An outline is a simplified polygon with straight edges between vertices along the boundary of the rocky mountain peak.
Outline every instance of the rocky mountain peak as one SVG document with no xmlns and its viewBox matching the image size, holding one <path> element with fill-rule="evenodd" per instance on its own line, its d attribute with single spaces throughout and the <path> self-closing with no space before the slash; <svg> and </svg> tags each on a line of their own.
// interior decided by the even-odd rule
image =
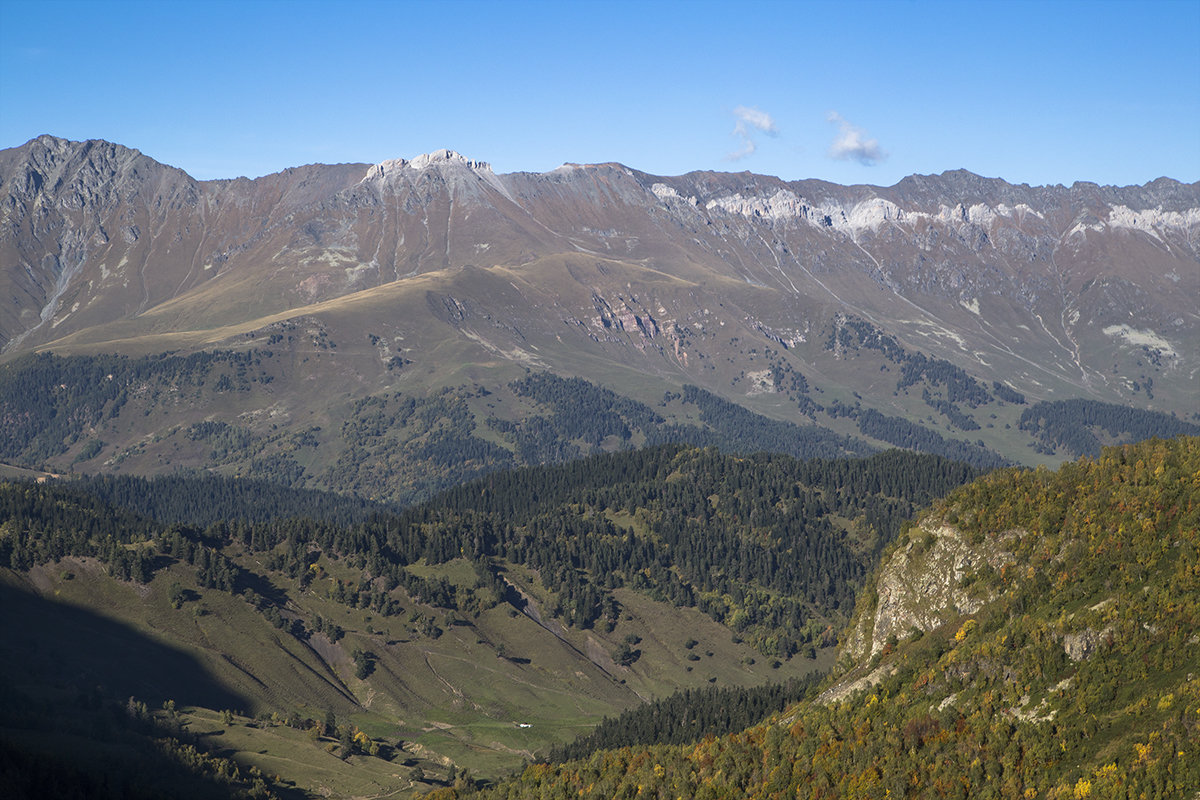
<svg viewBox="0 0 1200 800">
<path fill-rule="evenodd" d="M 491 166 L 486 162 L 470 159 L 453 150 L 447 149 L 441 149 L 430 153 L 419 155 L 410 162 L 410 167 L 414 169 L 424 169 L 430 166 L 445 164 L 461 164 L 473 169 L 491 171 Z"/>
<path fill-rule="evenodd" d="M 490 163 L 469 158 L 451 149 L 444 148 L 428 153 L 419 155 L 409 161 L 403 158 L 386 160 L 369 168 L 363 180 L 379 179 L 403 169 L 418 171 L 433 168 L 460 166 L 475 171 L 492 173 Z"/>
<path fill-rule="evenodd" d="M 64 207 L 81 208 L 102 198 L 105 206 L 117 201 L 114 194 L 128 194 L 147 181 L 157 183 L 163 178 L 174 184 L 195 183 L 183 170 L 161 164 L 138 150 L 103 140 L 72 141 L 48 135 L 41 135 L 21 146 L 0 153 L 0 186 L 14 198 L 32 200 L 37 193 L 46 193 Z"/>
</svg>

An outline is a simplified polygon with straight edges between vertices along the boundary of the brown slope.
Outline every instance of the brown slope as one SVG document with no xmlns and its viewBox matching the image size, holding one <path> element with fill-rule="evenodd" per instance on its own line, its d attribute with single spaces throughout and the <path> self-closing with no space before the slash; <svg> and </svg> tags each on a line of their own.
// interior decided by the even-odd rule
<svg viewBox="0 0 1200 800">
<path fill-rule="evenodd" d="M 475 343 L 500 337 L 491 358 L 521 363 L 538 348 L 561 352 L 556 369 L 576 373 L 588 353 L 621 365 L 642 364 L 647 341 L 673 355 L 673 368 L 718 390 L 752 367 L 732 330 L 769 342 L 808 342 L 807 370 L 835 374 L 846 389 L 870 388 L 878 405 L 891 393 L 812 345 L 843 315 L 867 320 L 907 346 L 954 362 L 986 381 L 1004 379 L 1032 397 L 1086 396 L 1185 411 L 1195 391 L 1200 322 L 1194 298 L 1200 294 L 1200 187 L 1162 179 L 1144 187 L 1021 187 L 962 171 L 907 178 L 893 187 L 839 186 L 818 181 L 789 182 L 755 174 L 696 173 L 670 179 L 613 164 L 565 166 L 550 173 L 495 175 L 488 166 L 448 151 L 375 165 L 308 166 L 257 179 L 199 183 L 124 147 L 42 138 L 0 155 L 5 214 L 0 256 L 13 303 L 0 316 L 0 340 L 9 354 L 35 346 L 149 346 L 155 336 L 213 344 L 279 316 L 309 314 L 312 308 L 433 272 L 457 275 L 454 297 L 479 288 L 471 306 L 488 329 L 453 334 Z M 724 312 L 727 336 L 706 335 L 707 370 L 683 362 L 666 321 L 695 320 Z M 518 275 L 533 265 L 516 303 L 486 289 L 498 267 Z M 401 325 L 383 305 L 334 337 L 359 339 L 364 328 Z M 612 319 L 576 343 L 557 326 L 607 316 Z M 640 282 L 653 274 L 683 281 L 688 290 L 651 293 Z M 644 341 L 616 346 L 613 322 L 625 314 Z M 1132 387 L 1152 363 L 1157 398 Z"/>
</svg>

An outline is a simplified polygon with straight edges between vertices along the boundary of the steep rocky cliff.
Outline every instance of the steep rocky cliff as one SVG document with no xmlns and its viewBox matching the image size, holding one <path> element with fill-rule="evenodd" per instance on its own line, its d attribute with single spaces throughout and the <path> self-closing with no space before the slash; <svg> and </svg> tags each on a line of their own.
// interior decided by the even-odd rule
<svg viewBox="0 0 1200 800">
<path fill-rule="evenodd" d="M 874 656 L 884 650 L 888 643 L 917 632 L 927 633 L 953 620 L 976 613 L 988 602 L 995 599 L 995 589 L 971 580 L 981 567 L 996 573 L 1012 562 L 1012 554 L 1005 546 L 1006 536 L 968 537 L 956 528 L 937 520 L 928 519 L 907 533 L 877 570 L 872 590 L 864 595 L 846 634 L 842 652 L 847 659 L 858 661 Z"/>
</svg>

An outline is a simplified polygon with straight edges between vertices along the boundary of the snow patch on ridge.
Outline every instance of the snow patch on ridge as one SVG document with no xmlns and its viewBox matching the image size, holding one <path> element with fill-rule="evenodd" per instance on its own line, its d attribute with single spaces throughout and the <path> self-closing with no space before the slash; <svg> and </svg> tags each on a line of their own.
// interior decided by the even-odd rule
<svg viewBox="0 0 1200 800">
<path fill-rule="evenodd" d="M 852 234 L 865 229 L 876 229 L 886 222 L 904 220 L 905 211 L 887 200 L 876 198 L 847 206 L 835 203 L 815 204 L 787 189 L 780 189 L 769 197 L 744 196 L 739 193 L 710 200 L 705 207 L 710 210 L 717 209 L 747 217 L 765 218 L 772 221 L 803 220 L 815 226 L 835 229 Z"/>
<path fill-rule="evenodd" d="M 414 158 L 409 164 L 411 168 L 419 170 L 434 165 L 444 163 L 455 163 L 462 164 L 473 170 L 492 171 L 489 163 L 470 159 L 450 149 L 442 149 L 429 153 L 420 155 Z"/>
<path fill-rule="evenodd" d="M 1141 231 L 1163 242 L 1163 232 L 1179 233 L 1187 236 L 1200 226 L 1200 208 L 1191 208 L 1181 212 L 1175 211 L 1164 211 L 1161 207 L 1152 209 L 1135 210 L 1123 205 L 1110 207 L 1107 221 L 1090 216 L 1076 223 L 1067 233 L 1067 237 L 1092 231 L 1100 232 L 1108 228 Z"/>
<path fill-rule="evenodd" d="M 1099 232 L 1104 230 L 1104 224 L 1098 221 L 1080 221 L 1073 226 L 1066 234 L 1066 239 L 1078 235 L 1085 235 L 1089 231 Z"/>
<path fill-rule="evenodd" d="M 410 160 L 401 158 L 386 160 L 369 168 L 360 183 L 386 180 L 392 176 L 432 169 L 464 169 L 491 187 L 511 202 L 516 202 L 502 181 L 493 171 L 489 163 L 468 158 L 451 149 L 442 149 L 429 153 L 420 155 Z"/>
</svg>

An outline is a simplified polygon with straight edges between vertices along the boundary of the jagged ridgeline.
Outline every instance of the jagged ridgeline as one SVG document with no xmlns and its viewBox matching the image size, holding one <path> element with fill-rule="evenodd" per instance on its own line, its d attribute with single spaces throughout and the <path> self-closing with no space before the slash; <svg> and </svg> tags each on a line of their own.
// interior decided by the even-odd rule
<svg viewBox="0 0 1200 800">
<path fill-rule="evenodd" d="M 1065 465 L 1057 472 L 1004 470 L 991 473 L 942 500 L 891 547 L 859 606 L 843 664 L 827 691 L 756 728 L 683 746 L 629 747 L 598 752 L 580 761 L 528 767 L 521 775 L 472 797 L 664 797 L 965 798 L 1188 798 L 1200 791 L 1200 467 L 1200 438 L 1181 438 L 1105 449 L 1099 458 Z M 926 586 L 925 601 L 908 610 L 897 599 Z M 445 790 L 439 800 L 467 793 Z"/>
</svg>

